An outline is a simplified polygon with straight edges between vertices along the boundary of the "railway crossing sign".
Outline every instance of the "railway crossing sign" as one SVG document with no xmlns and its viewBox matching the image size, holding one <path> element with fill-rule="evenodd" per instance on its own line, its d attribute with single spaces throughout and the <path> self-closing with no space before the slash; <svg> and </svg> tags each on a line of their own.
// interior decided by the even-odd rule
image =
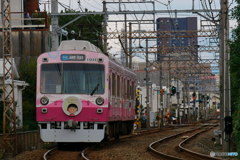
<svg viewBox="0 0 240 160">
<path fill-rule="evenodd" d="M 164 95 L 162 94 L 164 94 L 164 90 L 162 88 L 160 91 L 160 94 Z"/>
</svg>

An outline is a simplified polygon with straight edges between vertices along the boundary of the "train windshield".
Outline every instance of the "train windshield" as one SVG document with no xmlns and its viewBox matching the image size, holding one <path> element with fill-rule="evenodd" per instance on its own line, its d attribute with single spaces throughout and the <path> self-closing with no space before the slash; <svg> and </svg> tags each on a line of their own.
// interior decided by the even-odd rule
<svg viewBox="0 0 240 160">
<path fill-rule="evenodd" d="M 42 66 L 41 81 L 41 93 L 53 93 L 74 94 L 90 94 L 96 88 L 94 94 L 103 94 L 104 92 L 104 65 L 94 64 L 65 63 L 63 64 L 43 64 Z M 53 79 L 52 78 L 53 76 L 57 78 Z M 48 79 L 52 79 L 51 81 Z M 60 78 L 60 82 L 59 84 L 59 80 Z"/>
</svg>

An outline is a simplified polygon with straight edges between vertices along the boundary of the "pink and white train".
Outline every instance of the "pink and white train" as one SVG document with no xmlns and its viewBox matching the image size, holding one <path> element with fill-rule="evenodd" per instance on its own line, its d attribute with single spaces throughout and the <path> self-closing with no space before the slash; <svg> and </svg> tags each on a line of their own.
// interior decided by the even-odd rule
<svg viewBox="0 0 240 160">
<path fill-rule="evenodd" d="M 37 87 L 36 114 L 36 119 L 40 128 L 41 139 L 45 142 L 101 142 L 104 138 L 108 139 L 112 137 L 118 138 L 120 134 L 128 134 L 132 132 L 135 115 L 135 100 L 136 78 L 135 72 L 130 69 L 123 66 L 102 53 L 99 48 L 87 41 L 63 41 L 57 51 L 50 52 L 41 54 L 38 58 L 37 63 Z"/>
</svg>

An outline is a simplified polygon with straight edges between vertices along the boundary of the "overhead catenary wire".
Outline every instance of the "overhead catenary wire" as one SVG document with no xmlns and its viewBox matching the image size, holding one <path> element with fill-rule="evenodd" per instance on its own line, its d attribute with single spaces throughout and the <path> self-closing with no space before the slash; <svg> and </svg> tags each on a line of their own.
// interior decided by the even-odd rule
<svg viewBox="0 0 240 160">
<path fill-rule="evenodd" d="M 85 0 L 82 0 L 92 7 L 97 9 L 100 10 L 102 10 L 92 5 Z"/>
</svg>

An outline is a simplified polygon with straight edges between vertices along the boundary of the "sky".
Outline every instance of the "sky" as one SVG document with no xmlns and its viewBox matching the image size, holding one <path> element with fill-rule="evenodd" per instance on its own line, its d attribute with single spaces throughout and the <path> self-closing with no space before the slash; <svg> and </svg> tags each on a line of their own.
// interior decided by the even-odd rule
<svg viewBox="0 0 240 160">
<path fill-rule="evenodd" d="M 203 9 L 201 5 L 200 6 L 201 1 L 204 2 L 204 0 L 148 0 L 120 0 L 121 2 L 127 2 L 120 5 L 121 10 L 136 11 L 152 10 L 153 6 L 152 3 L 127 3 L 128 2 L 150 1 L 154 1 L 155 5 L 155 10 L 191 10 L 193 6 L 193 1 L 194 1 L 194 9 Z M 86 8 L 91 11 L 101 12 L 103 8 L 102 1 L 104 0 L 58 0 L 60 3 L 65 5 L 72 9 L 79 11 L 79 1 L 82 8 Z M 113 48 L 109 51 L 112 55 L 119 54 L 115 57 L 119 57 L 121 48 L 120 42 L 116 39 L 109 39 L 108 41 L 111 47 Z M 108 22 L 107 32 L 121 32 L 121 28 L 125 25 L 122 23 Z M 152 20 L 154 16 L 149 14 L 141 15 L 131 15 L 127 15 L 127 19 L 135 19 L 142 20 L 140 19 L 148 20 Z M 205 19 L 193 13 L 178 13 L 177 16 L 178 18 L 185 17 L 198 17 L 198 29 L 200 29 L 200 21 Z M 108 11 L 119 11 L 119 3 L 107 3 L 107 7 Z M 216 58 L 214 57 L 218 56 L 214 53 L 202 52 L 200 55 L 202 59 Z M 155 26 L 151 24 L 142 24 L 140 30 L 153 31 Z M 176 13 L 169 13 L 164 14 L 155 14 L 155 20 L 159 17 L 170 17 L 174 18 Z M 124 15 L 110 15 L 108 20 L 124 20 Z M 220 9 L 220 0 L 213 0 L 211 6 L 212 9 Z M 209 39 L 202 38 L 198 38 L 198 45 L 209 45 Z M 52 0 L 39 0 L 40 4 L 42 2 L 39 9 L 44 10 L 44 4 Z M 230 20 L 230 33 L 232 28 L 236 27 L 237 23 L 234 20 Z M 139 47 L 139 41 L 137 40 L 133 42 L 133 47 Z M 236 5 L 236 4 L 231 0 L 229 0 L 230 9 Z M 138 24 L 133 24 L 132 30 L 138 30 L 139 28 Z M 46 4 L 46 10 L 51 13 L 51 5 Z M 149 41 L 149 47 L 150 47 L 156 44 L 156 41 Z M 119 2 L 119 0 L 112 0 L 106 0 L 106 2 Z M 58 6 L 59 12 L 65 8 L 60 5 Z M 140 42 L 143 47 L 145 47 L 145 42 L 144 40 Z M 141 57 L 145 57 L 141 54 L 137 54 Z M 208 8 L 211 7 L 207 4 Z M 214 13 L 215 16 L 218 13 Z M 205 0 L 207 2 L 209 0 Z"/>
</svg>

